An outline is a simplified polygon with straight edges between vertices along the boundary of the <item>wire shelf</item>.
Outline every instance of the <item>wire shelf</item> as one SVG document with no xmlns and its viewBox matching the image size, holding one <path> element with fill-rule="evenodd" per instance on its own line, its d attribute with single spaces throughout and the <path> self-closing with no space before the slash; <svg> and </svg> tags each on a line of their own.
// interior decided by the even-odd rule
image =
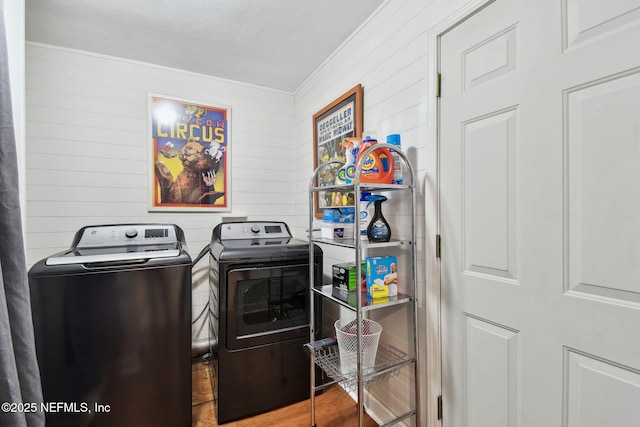
<svg viewBox="0 0 640 427">
<path fill-rule="evenodd" d="M 357 369 L 346 374 L 342 372 L 341 367 L 339 350 L 337 344 L 333 344 L 321 346 L 316 346 L 313 343 L 305 345 L 313 356 L 316 364 L 332 379 L 338 383 L 348 394 L 357 389 L 358 381 Z M 376 357 L 375 365 L 371 368 L 367 368 L 363 376 L 363 384 L 371 385 L 384 380 L 399 373 L 407 354 L 392 346 L 380 343 L 378 347 Z"/>
</svg>

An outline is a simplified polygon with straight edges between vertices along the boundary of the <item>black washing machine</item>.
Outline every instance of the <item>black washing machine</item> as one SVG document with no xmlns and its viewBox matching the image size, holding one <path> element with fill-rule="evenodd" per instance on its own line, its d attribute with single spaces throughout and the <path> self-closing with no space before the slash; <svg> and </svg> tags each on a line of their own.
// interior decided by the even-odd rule
<svg viewBox="0 0 640 427">
<path fill-rule="evenodd" d="M 85 227 L 78 231 L 70 249 L 39 261 L 29 270 L 29 278 L 37 354 L 42 380 L 47 426 L 136 427 L 169 426 L 182 427 L 191 425 L 191 259 L 187 252 L 182 230 L 175 225 L 159 224 L 129 224 Z"/>
<path fill-rule="evenodd" d="M 210 300 L 209 325 L 211 349 L 215 356 L 211 375 L 216 402 L 218 423 L 225 423 L 309 398 L 310 388 L 310 359 L 302 346 L 310 340 L 309 318 L 310 314 L 309 243 L 292 237 L 287 225 L 282 222 L 234 222 L 220 224 L 213 229 L 210 249 Z M 316 283 L 320 283 L 322 274 L 322 250 L 314 245 L 314 272 Z"/>
</svg>

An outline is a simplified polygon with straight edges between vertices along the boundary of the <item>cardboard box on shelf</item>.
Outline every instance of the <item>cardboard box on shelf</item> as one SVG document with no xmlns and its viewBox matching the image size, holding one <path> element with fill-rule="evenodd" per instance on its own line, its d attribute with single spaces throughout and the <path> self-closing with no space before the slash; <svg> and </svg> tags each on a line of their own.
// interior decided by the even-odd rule
<svg viewBox="0 0 640 427">
<path fill-rule="evenodd" d="M 380 257 L 370 257 L 366 258 L 366 284 L 367 294 L 373 298 L 383 298 L 397 296 L 397 279 L 398 275 L 397 268 L 397 260 L 395 256 L 382 256 Z"/>
<path fill-rule="evenodd" d="M 348 263 L 334 264 L 332 267 L 333 285 L 334 289 L 337 289 L 341 291 L 353 291 L 358 290 L 358 283 L 363 283 L 366 275 L 365 270 L 365 262 L 361 266 L 360 278 L 357 277 L 356 265 L 353 261 Z"/>
<path fill-rule="evenodd" d="M 342 239 L 353 238 L 354 227 L 352 223 L 331 223 L 323 222 L 321 228 L 321 237 L 327 239 Z"/>
<path fill-rule="evenodd" d="M 353 238 L 354 228 L 354 208 L 341 208 L 339 209 L 325 209 L 323 213 L 323 221 L 321 227 L 321 237 L 328 239 L 346 239 Z"/>
</svg>

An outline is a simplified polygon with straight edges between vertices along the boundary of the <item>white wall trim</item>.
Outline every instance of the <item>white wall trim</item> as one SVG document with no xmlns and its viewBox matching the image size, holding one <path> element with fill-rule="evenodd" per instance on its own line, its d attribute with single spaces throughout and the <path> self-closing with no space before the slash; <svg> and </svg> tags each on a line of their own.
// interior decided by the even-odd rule
<svg viewBox="0 0 640 427">
<path fill-rule="evenodd" d="M 425 178 L 425 224 L 427 232 L 427 253 L 435 253 L 435 235 L 441 234 L 440 201 L 440 99 L 435 96 L 436 92 L 437 76 L 440 71 L 440 39 L 444 34 L 481 9 L 487 6 L 495 0 L 472 0 L 430 29 L 428 33 L 428 42 L 429 68 L 428 72 L 431 96 L 427 102 L 427 122 L 430 134 L 430 139 L 435 143 L 427 147 L 426 157 L 432 161 L 432 167 L 436 174 L 432 182 Z M 431 349 L 426 368 L 428 380 L 427 387 L 427 427 L 439 427 L 443 425 L 443 419 L 437 419 L 437 397 L 442 394 L 442 360 L 444 356 L 442 352 L 441 321 L 441 259 L 436 259 L 434 269 L 426 268 L 427 274 L 426 280 L 428 300 L 426 334 L 427 348 Z M 437 230 L 429 234 L 428 230 Z"/>
</svg>

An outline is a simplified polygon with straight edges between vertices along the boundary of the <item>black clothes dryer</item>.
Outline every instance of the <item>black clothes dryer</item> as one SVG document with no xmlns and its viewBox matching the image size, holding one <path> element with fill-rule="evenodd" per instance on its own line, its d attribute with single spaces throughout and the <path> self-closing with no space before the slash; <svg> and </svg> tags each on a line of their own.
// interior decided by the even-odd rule
<svg viewBox="0 0 640 427">
<path fill-rule="evenodd" d="M 217 353 L 213 359 L 212 377 L 214 396 L 217 400 L 217 419 L 220 424 L 310 398 L 310 361 L 302 346 L 310 340 L 309 324 L 310 308 L 309 242 L 292 237 L 287 225 L 282 222 L 236 222 L 220 224 L 214 228 L 210 248 L 210 306 L 209 321 L 211 351 Z M 322 250 L 314 245 L 314 278 L 319 284 L 322 274 Z"/>
</svg>

